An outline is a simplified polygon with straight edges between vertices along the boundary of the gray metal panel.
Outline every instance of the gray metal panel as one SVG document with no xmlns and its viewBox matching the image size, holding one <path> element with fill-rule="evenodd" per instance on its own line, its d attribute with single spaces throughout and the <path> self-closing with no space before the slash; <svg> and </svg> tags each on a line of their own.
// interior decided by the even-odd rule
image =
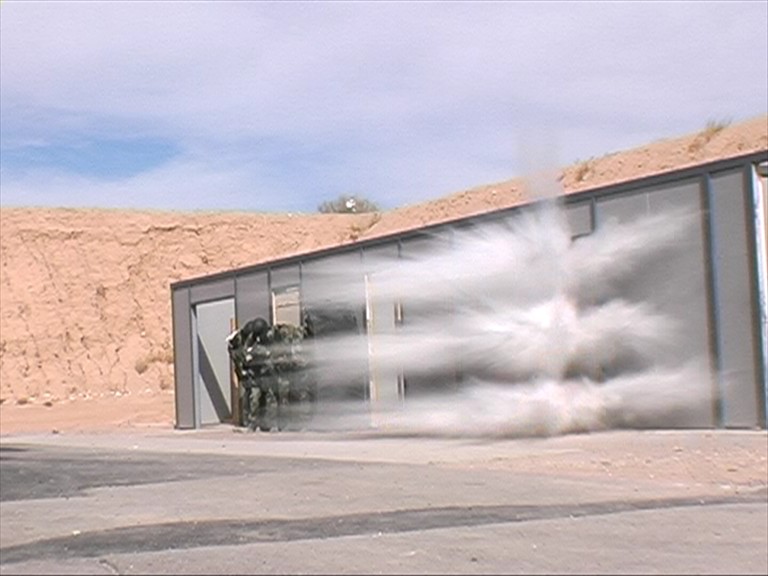
<svg viewBox="0 0 768 576">
<path fill-rule="evenodd" d="M 591 201 L 590 202 L 582 203 L 568 205 L 564 208 L 566 217 L 571 233 L 572 237 L 592 233 L 592 216 Z"/>
<path fill-rule="evenodd" d="M 647 192 L 624 194 L 615 196 L 601 197 L 597 199 L 595 211 L 596 229 L 599 230 L 603 227 L 610 224 L 627 224 L 649 215 L 649 200 Z M 618 296 L 635 301 L 643 301 L 658 288 L 654 277 L 642 274 L 642 270 L 635 270 L 613 283 L 615 288 L 613 296 Z"/>
<path fill-rule="evenodd" d="M 418 275 L 418 280 L 426 287 L 430 282 L 434 282 L 438 276 L 439 270 L 434 270 L 430 263 L 435 261 L 435 258 L 451 252 L 454 246 L 454 236 L 449 229 L 439 229 L 430 234 L 412 236 L 401 240 L 399 253 L 401 261 L 416 261 L 417 265 L 415 269 L 412 264 L 408 264 L 414 272 L 414 277 Z M 403 297 L 403 306 L 410 309 L 413 314 L 418 305 L 414 302 L 409 302 L 409 294 L 405 293 Z M 427 300 L 431 310 L 437 307 L 450 308 L 450 303 L 434 302 L 434 298 Z M 416 292 L 419 288 L 410 283 L 410 290 Z M 414 294 L 414 296 L 421 296 L 421 294 Z M 497 226 L 502 224 L 492 224 Z"/>
<path fill-rule="evenodd" d="M 177 428 L 186 429 L 195 427 L 194 382 L 194 375 L 192 355 L 192 341 L 191 312 L 188 287 L 172 290 L 173 341 L 174 353 L 174 372 L 176 423 Z"/>
<path fill-rule="evenodd" d="M 429 234 L 423 234 L 406 237 L 401 240 L 401 249 L 400 253 L 402 258 L 415 258 L 428 256 L 438 250 L 444 248 L 451 240 L 450 232 L 446 229 L 436 230 Z"/>
<path fill-rule="evenodd" d="M 238 277 L 236 281 L 236 309 L 238 326 L 242 327 L 244 324 L 253 319 L 259 317 L 269 321 L 271 312 L 271 296 L 269 290 L 268 279 L 268 275 L 266 271 L 252 273 Z"/>
<path fill-rule="evenodd" d="M 231 402 L 230 361 L 226 343 L 231 321 L 234 317 L 234 299 L 227 299 L 199 304 L 195 307 L 195 315 L 197 323 L 197 383 L 199 387 L 200 409 L 200 425 L 228 422 L 231 418 Z"/>
<path fill-rule="evenodd" d="M 364 276 L 360 250 L 355 250 L 327 256 L 321 259 L 307 261 L 303 263 L 301 276 L 302 294 L 303 303 L 308 307 L 315 306 L 325 303 L 330 303 L 356 309 L 362 309 L 365 303 L 364 288 Z"/>
<path fill-rule="evenodd" d="M 748 213 L 743 170 L 737 170 L 715 175 L 711 178 L 712 191 L 710 208 L 712 221 L 716 293 L 719 323 L 718 342 L 719 346 L 723 401 L 723 424 L 727 427 L 750 427 L 759 424 L 758 401 L 757 347 L 754 324 L 759 312 L 754 307 L 749 243 L 752 239 L 748 237 L 749 223 L 744 219 Z"/>
<path fill-rule="evenodd" d="M 690 217 L 689 225 L 681 229 L 672 242 L 647 254 L 635 267 L 616 284 L 616 297 L 651 306 L 654 313 L 661 314 L 676 324 L 676 332 L 667 339 L 646 362 L 628 363 L 627 370 L 647 370 L 656 367 L 681 368 L 691 362 L 706 369 L 709 365 L 709 336 L 705 258 L 705 239 L 701 222 L 701 188 L 698 180 L 691 180 L 674 185 L 641 190 L 636 193 L 597 199 L 596 215 L 599 227 L 612 220 L 622 223 L 630 223 L 646 216 L 667 214 L 675 218 L 686 212 Z M 696 386 L 687 405 L 675 409 L 660 405 L 657 419 L 645 424 L 666 427 L 711 426 L 714 422 L 712 379 L 704 377 Z"/>
<path fill-rule="evenodd" d="M 313 355 L 321 361 L 314 373 L 318 397 L 321 402 L 340 400 L 364 401 L 367 397 L 368 373 L 367 342 L 364 323 L 365 287 L 360 251 L 355 249 L 302 263 L 301 276 L 302 304 L 304 312 L 309 315 L 317 332 L 310 345 Z M 341 361 L 336 356 L 336 338 L 345 338 L 345 360 Z"/>
<path fill-rule="evenodd" d="M 363 249 L 363 267 L 366 272 L 385 272 L 396 267 L 399 256 L 399 249 L 397 241 Z"/>
<path fill-rule="evenodd" d="M 760 367 L 762 375 L 761 379 L 762 395 L 762 427 L 766 429 L 766 417 L 768 413 L 768 160 L 759 165 L 755 165 L 751 170 L 753 182 L 753 210 L 756 266 L 758 305 L 760 312 L 759 330 L 761 341 L 762 362 Z"/>
<path fill-rule="evenodd" d="M 650 214 L 690 215 L 691 222 L 676 239 L 675 243 L 644 267 L 643 275 L 650 280 L 646 288 L 647 297 L 662 312 L 680 321 L 680 336 L 671 353 L 678 358 L 699 359 L 709 361 L 709 317 L 707 303 L 707 279 L 705 265 L 706 241 L 702 222 L 701 203 L 701 187 L 698 180 L 668 188 L 655 190 L 649 196 Z"/>
<path fill-rule="evenodd" d="M 219 300 L 226 298 L 233 298 L 235 293 L 234 278 L 227 278 L 214 281 L 203 283 L 190 287 L 190 301 L 192 305 L 208 301 Z"/>
<path fill-rule="evenodd" d="M 292 264 L 271 269 L 271 287 L 272 291 L 291 286 L 298 285 L 300 281 L 299 264 Z"/>
<path fill-rule="evenodd" d="M 597 199 L 596 220 L 596 225 L 598 226 L 608 221 L 613 220 L 620 222 L 625 222 L 632 221 L 641 216 L 648 214 L 649 208 L 649 200 L 647 192 L 603 197 Z"/>
<path fill-rule="evenodd" d="M 676 239 L 674 245 L 645 266 L 643 274 L 655 284 L 646 288 L 649 302 L 655 304 L 658 310 L 678 322 L 677 338 L 665 349 L 664 360 L 676 359 L 678 364 L 691 361 L 706 369 L 712 365 L 710 342 L 710 334 L 714 327 L 710 325 L 706 263 L 707 245 L 703 222 L 701 184 L 699 179 L 655 190 L 649 194 L 649 205 L 651 214 L 689 215 L 690 223 Z M 690 427 L 709 427 L 717 424 L 716 410 L 715 375 L 696 383 L 695 397 L 691 398 L 689 410 L 678 415 L 675 424 Z"/>
<path fill-rule="evenodd" d="M 417 335 L 420 330 L 443 329 L 450 332 L 453 328 L 454 310 L 454 302 L 450 297 L 438 301 L 431 293 L 425 298 L 421 298 L 422 294 L 403 293 L 402 298 L 402 322 L 400 330 L 405 334 L 412 332 Z M 458 358 L 447 359 L 441 371 L 425 370 L 417 358 L 409 358 L 403 365 L 405 399 L 455 390 L 458 382 L 457 367 Z M 424 264 L 419 266 L 418 276 L 425 289 L 429 290 L 429 283 L 440 277 L 430 267 L 430 258 L 451 249 L 453 238 L 449 229 L 442 229 L 428 235 L 420 235 L 406 238 L 401 241 L 400 256 L 402 260 L 411 260 Z M 490 225 L 504 226 L 504 223 L 497 222 Z M 418 287 L 411 285 L 410 290 L 417 291 Z"/>
</svg>

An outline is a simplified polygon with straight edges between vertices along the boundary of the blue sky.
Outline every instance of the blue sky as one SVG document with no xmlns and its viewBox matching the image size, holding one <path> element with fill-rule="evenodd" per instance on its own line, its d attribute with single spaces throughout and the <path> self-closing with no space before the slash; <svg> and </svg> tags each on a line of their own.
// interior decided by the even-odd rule
<svg viewBox="0 0 768 576">
<path fill-rule="evenodd" d="M 260 2 L 39 2 L 4 0 L 0 6 L 0 204 L 314 213 L 320 203 L 343 194 L 359 194 L 389 208 L 441 197 L 466 188 L 523 175 L 533 150 L 547 150 L 535 163 L 557 166 L 701 129 L 711 120 L 738 121 L 768 113 L 768 2 L 748 2 Z"/>
</svg>

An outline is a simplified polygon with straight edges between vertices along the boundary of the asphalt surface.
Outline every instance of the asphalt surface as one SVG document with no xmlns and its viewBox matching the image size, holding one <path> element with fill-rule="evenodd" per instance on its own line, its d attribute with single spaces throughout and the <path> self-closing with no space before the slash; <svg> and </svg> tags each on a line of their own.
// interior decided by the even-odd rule
<svg viewBox="0 0 768 576">
<path fill-rule="evenodd" d="M 290 435 L 234 434 L 227 429 L 196 433 L 169 432 L 138 435 L 48 435 L 5 437 L 0 442 L 0 574 L 169 574 L 268 573 L 272 574 L 477 573 L 677 573 L 768 574 L 768 480 L 726 490 L 721 485 L 678 482 L 649 477 L 570 474 L 568 470 L 502 467 L 493 464 L 513 453 L 520 459 L 549 452 L 553 460 L 566 453 L 588 455 L 602 442 L 619 446 L 633 436 L 596 435 L 568 443 L 554 440 L 487 442 Z M 753 440 L 758 446 L 768 438 L 759 432 Z"/>
</svg>

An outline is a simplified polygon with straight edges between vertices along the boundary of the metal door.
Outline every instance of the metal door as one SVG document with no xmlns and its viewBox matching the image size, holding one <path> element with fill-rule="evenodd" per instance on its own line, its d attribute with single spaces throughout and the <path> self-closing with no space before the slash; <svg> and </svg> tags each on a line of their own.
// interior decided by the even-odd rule
<svg viewBox="0 0 768 576">
<path fill-rule="evenodd" d="M 194 309 L 196 341 L 195 351 L 196 383 L 198 414 L 198 421 L 200 425 L 228 422 L 232 420 L 231 375 L 230 360 L 226 340 L 230 332 L 235 315 L 234 298 L 197 304 Z"/>
</svg>

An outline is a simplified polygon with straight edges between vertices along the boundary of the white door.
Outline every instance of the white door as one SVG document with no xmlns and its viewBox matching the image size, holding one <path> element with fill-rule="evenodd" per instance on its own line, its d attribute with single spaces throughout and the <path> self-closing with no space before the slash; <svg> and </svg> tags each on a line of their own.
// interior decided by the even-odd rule
<svg viewBox="0 0 768 576">
<path fill-rule="evenodd" d="M 402 382 L 399 364 L 393 360 L 391 347 L 396 334 L 398 309 L 396 303 L 389 299 L 377 297 L 375 274 L 366 274 L 365 279 L 366 301 L 366 315 L 368 342 L 369 372 L 369 393 L 371 408 L 372 424 L 376 426 L 384 424 L 386 415 L 399 407 L 402 400 Z"/>
<path fill-rule="evenodd" d="M 227 299 L 195 305 L 197 343 L 196 348 L 196 381 L 200 421 L 201 425 L 231 421 L 231 376 L 230 361 L 226 339 L 230 332 L 235 313 L 234 299 Z"/>
</svg>

